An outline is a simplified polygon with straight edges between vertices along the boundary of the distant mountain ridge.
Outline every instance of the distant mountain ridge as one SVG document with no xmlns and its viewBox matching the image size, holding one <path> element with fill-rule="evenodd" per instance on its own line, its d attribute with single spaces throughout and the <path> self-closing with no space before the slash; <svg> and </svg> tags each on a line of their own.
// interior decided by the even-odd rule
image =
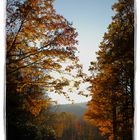
<svg viewBox="0 0 140 140">
<path fill-rule="evenodd" d="M 81 103 L 69 104 L 63 104 L 52 106 L 51 110 L 54 112 L 54 111 L 57 112 L 69 112 L 74 114 L 79 117 L 82 117 L 85 112 L 87 109 L 87 102 L 83 102 L 85 103 Z"/>
</svg>

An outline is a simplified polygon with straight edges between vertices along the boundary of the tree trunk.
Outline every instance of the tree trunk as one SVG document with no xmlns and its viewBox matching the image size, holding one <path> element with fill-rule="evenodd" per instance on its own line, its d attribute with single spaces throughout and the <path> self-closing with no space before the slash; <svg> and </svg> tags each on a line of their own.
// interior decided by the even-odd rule
<svg viewBox="0 0 140 140">
<path fill-rule="evenodd" d="M 114 95 L 112 90 L 112 118 L 113 132 L 113 140 L 117 140 L 117 129 L 116 116 L 116 98 L 115 93 Z"/>
<path fill-rule="evenodd" d="M 116 107 L 117 106 L 113 105 L 112 114 L 113 112 L 113 140 L 117 140 L 117 130 L 116 117 Z"/>
</svg>

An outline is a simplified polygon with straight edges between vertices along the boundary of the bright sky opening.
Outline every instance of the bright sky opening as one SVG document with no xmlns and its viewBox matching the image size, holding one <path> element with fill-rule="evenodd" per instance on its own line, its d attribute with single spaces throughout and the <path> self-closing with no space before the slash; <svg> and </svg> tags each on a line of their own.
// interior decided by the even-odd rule
<svg viewBox="0 0 140 140">
<path fill-rule="evenodd" d="M 78 55 L 80 60 L 80 62 L 83 66 L 84 72 L 89 75 L 88 67 L 89 69 L 90 62 L 96 60 L 96 56 L 95 52 L 99 51 L 98 50 L 98 47 L 103 38 L 104 33 L 108 30 L 107 29 L 108 25 L 111 23 L 113 14 L 115 13 L 112 11 L 112 5 L 116 2 L 118 2 L 115 0 L 56 0 L 55 3 L 54 7 L 55 7 L 57 13 L 63 15 L 69 22 L 73 23 L 73 25 L 78 33 L 79 48 L 77 49 L 80 51 Z M 75 93 L 73 93 L 69 96 L 76 102 L 74 103 L 86 102 L 90 100 L 90 97 L 87 98 L 83 96 L 78 95 Z M 50 96 L 60 104 L 64 104 L 69 103 L 71 102 L 67 101 L 63 95 L 59 95 L 51 94 Z"/>
</svg>

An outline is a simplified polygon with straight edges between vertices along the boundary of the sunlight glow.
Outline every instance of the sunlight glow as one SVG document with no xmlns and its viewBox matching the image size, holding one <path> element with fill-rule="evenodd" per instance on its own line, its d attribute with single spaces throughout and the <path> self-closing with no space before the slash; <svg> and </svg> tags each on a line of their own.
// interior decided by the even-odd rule
<svg viewBox="0 0 140 140">
<path fill-rule="evenodd" d="M 55 3 L 56 12 L 61 14 L 67 19 L 71 22 L 72 21 L 75 28 L 78 33 L 79 48 L 77 49 L 81 52 L 78 54 L 80 61 L 80 62 L 83 66 L 83 69 L 85 73 L 89 75 L 90 74 L 88 70 L 91 61 L 96 60 L 96 57 L 95 52 L 99 50 L 98 49 L 99 44 L 102 40 L 103 35 L 104 33 L 107 29 L 108 24 L 111 23 L 111 18 L 114 14 L 114 13 L 111 8 L 111 6 L 117 1 L 115 0 L 108 0 L 104 1 L 100 0 L 90 0 L 86 1 L 76 0 L 60 0 L 62 1 L 56 0 Z M 88 98 L 78 95 L 75 93 L 69 93 L 70 97 L 77 103 L 82 102 L 86 102 L 90 100 L 92 98 L 88 97 Z M 49 95 L 60 104 L 71 103 L 65 99 L 62 95 L 54 94 Z M 85 92 L 89 93 L 90 92 L 86 90 L 87 86 L 82 85 Z M 86 8 L 86 10 L 80 10 L 84 8 Z M 100 8 L 98 8 L 99 6 L 100 4 Z"/>
</svg>

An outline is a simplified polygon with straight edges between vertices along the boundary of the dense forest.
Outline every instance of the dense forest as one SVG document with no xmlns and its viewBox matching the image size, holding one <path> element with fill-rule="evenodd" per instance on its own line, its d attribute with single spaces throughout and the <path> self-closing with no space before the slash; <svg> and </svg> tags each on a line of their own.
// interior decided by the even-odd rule
<svg viewBox="0 0 140 140">
<path fill-rule="evenodd" d="M 77 55 L 78 49 L 77 31 L 69 21 L 61 15 L 56 13 L 56 11 L 53 6 L 54 0 L 7 0 L 6 7 L 6 90 L 6 136 L 7 140 L 133 140 L 134 130 L 134 0 L 120 0 L 112 6 L 112 8 L 116 14 L 112 17 L 112 21 L 103 37 L 103 39 L 99 46 L 99 51 L 95 53 L 97 57 L 96 61 L 92 61 L 89 70 L 91 74 L 89 75 L 84 73 L 82 65 Z M 49 96 L 50 93 L 63 95 L 73 103 L 69 96 L 70 93 L 77 93 L 82 96 L 88 96 L 85 91 L 80 89 L 80 85 L 84 83 L 89 83 L 90 85 L 88 89 L 92 98 L 87 104 L 87 107 L 83 115 L 78 116 L 74 113 L 63 111 L 58 112 L 51 109 L 55 104 Z"/>
</svg>

